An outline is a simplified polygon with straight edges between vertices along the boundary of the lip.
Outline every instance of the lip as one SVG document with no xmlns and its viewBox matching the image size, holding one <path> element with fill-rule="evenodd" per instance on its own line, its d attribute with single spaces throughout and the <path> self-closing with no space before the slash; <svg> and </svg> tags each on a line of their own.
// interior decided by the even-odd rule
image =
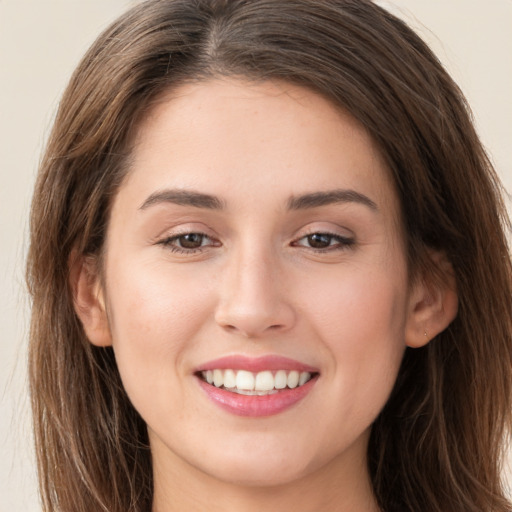
<svg viewBox="0 0 512 512">
<path fill-rule="evenodd" d="M 210 361 L 198 367 L 195 373 L 198 382 L 202 390 L 211 401 L 222 409 L 237 416 L 254 417 L 264 417 L 278 414 L 285 411 L 304 399 L 313 388 L 319 376 L 318 369 L 295 360 L 280 356 L 266 356 L 254 358 L 237 355 L 233 355 Z M 295 370 L 300 372 L 304 371 L 315 374 L 308 382 L 301 386 L 292 389 L 288 388 L 281 390 L 274 394 L 259 396 L 237 394 L 207 383 L 198 376 L 200 372 L 215 369 L 230 369 L 251 371 L 255 373 L 267 370 L 273 371 L 282 370 Z"/>
<path fill-rule="evenodd" d="M 272 371 L 285 370 L 290 371 L 295 370 L 300 372 L 305 371 L 312 373 L 319 373 L 318 369 L 295 360 L 286 357 L 275 355 L 270 355 L 258 357 L 257 358 L 238 355 L 231 355 L 210 361 L 198 367 L 195 371 L 195 373 L 203 371 L 218 369 L 227 369 L 244 370 L 256 373 L 262 371 L 268 370 Z"/>
<path fill-rule="evenodd" d="M 305 384 L 296 388 L 282 390 L 274 394 L 262 396 L 254 396 L 237 394 L 211 385 L 197 377 L 200 386 L 210 400 L 218 406 L 228 412 L 235 415 L 250 417 L 264 417 L 278 414 L 292 407 L 306 397 L 313 387 L 318 379 L 318 374 Z"/>
</svg>

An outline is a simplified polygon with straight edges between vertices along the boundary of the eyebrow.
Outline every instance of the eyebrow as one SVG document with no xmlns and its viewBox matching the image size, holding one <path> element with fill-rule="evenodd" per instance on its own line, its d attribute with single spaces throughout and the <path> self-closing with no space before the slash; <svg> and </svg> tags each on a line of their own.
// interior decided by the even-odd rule
<svg viewBox="0 0 512 512">
<path fill-rule="evenodd" d="M 337 189 L 337 190 L 309 193 L 298 196 L 293 196 L 288 200 L 287 207 L 288 210 L 297 210 L 314 208 L 339 203 L 358 203 L 368 207 L 374 211 L 379 211 L 375 202 L 365 195 L 353 190 L 347 189 Z M 220 210 L 224 208 L 224 202 L 217 197 L 212 195 L 194 191 L 175 189 L 167 189 L 152 193 L 143 203 L 139 209 L 143 210 L 156 204 L 169 203 L 186 206 L 216 210 Z"/>
<path fill-rule="evenodd" d="M 194 191 L 174 189 L 168 189 L 152 193 L 144 202 L 139 209 L 143 210 L 156 204 L 169 203 L 186 206 L 216 210 L 223 209 L 224 205 L 222 201 L 215 196 Z"/>
<path fill-rule="evenodd" d="M 338 189 L 336 190 L 310 193 L 298 196 L 291 197 L 288 202 L 288 209 L 292 210 L 296 210 L 314 208 L 339 203 L 359 203 L 369 208 L 374 211 L 378 211 L 377 204 L 367 196 L 351 189 Z"/>
</svg>

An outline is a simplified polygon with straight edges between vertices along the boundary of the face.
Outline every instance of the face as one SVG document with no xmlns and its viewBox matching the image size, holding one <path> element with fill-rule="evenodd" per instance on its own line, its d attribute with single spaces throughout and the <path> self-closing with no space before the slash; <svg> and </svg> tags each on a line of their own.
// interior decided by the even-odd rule
<svg viewBox="0 0 512 512">
<path fill-rule="evenodd" d="M 106 242 L 104 298 L 108 315 L 109 333 L 126 392 L 148 426 L 153 458 L 157 467 L 194 468 L 219 480 L 256 485 L 285 483 L 311 475 L 327 467 L 346 472 L 364 460 L 369 429 L 390 394 L 403 355 L 410 298 L 398 203 L 389 174 L 371 139 L 357 122 L 314 93 L 286 84 L 253 84 L 227 79 L 183 86 L 161 101 L 142 125 L 134 148 L 132 167 L 114 201 Z"/>
</svg>

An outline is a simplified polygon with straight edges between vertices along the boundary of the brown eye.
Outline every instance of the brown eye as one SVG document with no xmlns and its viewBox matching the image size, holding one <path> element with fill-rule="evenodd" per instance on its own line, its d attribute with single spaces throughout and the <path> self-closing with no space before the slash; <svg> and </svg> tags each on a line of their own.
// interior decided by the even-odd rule
<svg viewBox="0 0 512 512">
<path fill-rule="evenodd" d="M 188 233 L 180 236 L 176 238 L 177 245 L 182 248 L 189 249 L 194 249 L 198 248 L 202 246 L 206 236 L 199 233 Z"/>
<path fill-rule="evenodd" d="M 307 239 L 309 246 L 313 248 L 320 249 L 326 248 L 330 246 L 334 237 L 332 235 L 320 233 L 313 233 L 315 234 L 307 235 Z"/>
<path fill-rule="evenodd" d="M 355 244 L 354 238 L 347 237 L 335 234 L 318 232 L 314 232 L 301 238 L 292 243 L 293 246 L 307 248 L 319 251 L 330 251 L 347 249 Z"/>
<path fill-rule="evenodd" d="M 206 249 L 209 247 L 214 247 L 219 246 L 219 242 L 212 239 L 207 235 L 199 232 L 192 232 L 188 233 L 179 234 L 164 239 L 157 243 L 174 252 L 181 253 L 192 253 L 196 251 Z"/>
</svg>

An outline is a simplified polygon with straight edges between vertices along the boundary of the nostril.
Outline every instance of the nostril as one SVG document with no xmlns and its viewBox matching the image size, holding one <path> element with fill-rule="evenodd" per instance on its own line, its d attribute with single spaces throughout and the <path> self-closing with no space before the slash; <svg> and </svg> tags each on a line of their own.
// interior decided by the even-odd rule
<svg viewBox="0 0 512 512">
<path fill-rule="evenodd" d="M 247 297 L 246 301 L 233 299 L 220 304 L 215 313 L 215 322 L 226 331 L 235 334 L 235 333 L 250 338 L 257 337 L 270 332 L 277 333 L 291 328 L 295 322 L 295 313 L 291 305 L 284 301 L 255 300 L 253 296 L 251 302 Z"/>
<path fill-rule="evenodd" d="M 282 324 L 274 324 L 267 326 L 246 325 L 242 324 L 239 326 L 231 324 L 221 324 L 222 328 L 232 333 L 238 333 L 243 336 L 250 338 L 257 337 L 267 332 L 276 332 L 285 329 L 285 326 Z"/>
</svg>

